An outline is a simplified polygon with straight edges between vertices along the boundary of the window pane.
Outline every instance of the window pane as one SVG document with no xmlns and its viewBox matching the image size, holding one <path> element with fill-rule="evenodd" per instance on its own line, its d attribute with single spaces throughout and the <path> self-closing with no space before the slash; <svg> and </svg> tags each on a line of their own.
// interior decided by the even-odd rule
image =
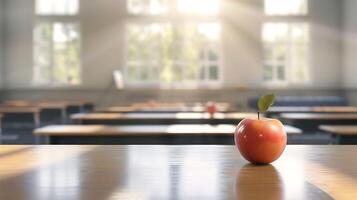
<svg viewBox="0 0 357 200">
<path fill-rule="evenodd" d="M 270 15 L 306 15 L 308 11 L 307 10 L 307 0 L 265 0 L 265 14 Z"/>
<path fill-rule="evenodd" d="M 39 25 L 35 28 L 34 35 L 34 67 L 35 65 L 34 74 L 34 80 L 39 83 L 46 83 L 51 77 L 50 69 L 51 65 L 50 58 L 50 54 L 52 35 L 52 27 L 50 23 L 44 23 Z"/>
<path fill-rule="evenodd" d="M 271 65 L 265 65 L 264 68 L 264 75 L 263 77 L 264 81 L 272 81 L 273 79 L 273 69 Z"/>
<path fill-rule="evenodd" d="M 129 65 L 127 68 L 127 79 L 129 82 L 133 82 L 138 79 L 137 76 L 137 66 L 133 65 Z"/>
<path fill-rule="evenodd" d="M 220 28 L 219 25 L 206 23 L 200 24 L 189 23 L 175 26 L 168 24 L 132 24 L 127 27 L 128 49 L 127 61 L 129 66 L 132 63 L 154 63 L 154 64 L 143 66 L 143 70 L 148 72 L 152 78 L 140 77 L 136 77 L 136 80 L 127 80 L 130 82 L 143 82 L 147 81 L 167 84 L 174 83 L 198 83 L 200 75 L 200 67 L 208 67 L 209 64 L 216 66 L 217 70 L 212 72 L 212 80 L 218 80 L 218 69 L 219 57 L 217 45 L 218 41 Z"/>
<path fill-rule="evenodd" d="M 209 69 L 209 79 L 212 80 L 217 80 L 218 78 L 218 67 L 216 66 L 210 66 Z"/>
<path fill-rule="evenodd" d="M 79 8 L 79 0 L 36 0 L 36 13 L 39 15 L 73 15 L 78 14 Z"/>
<path fill-rule="evenodd" d="M 282 81 L 286 80 L 285 79 L 285 66 L 281 65 L 278 65 L 277 68 L 277 80 Z"/>
<path fill-rule="evenodd" d="M 211 49 L 210 51 L 209 49 L 209 60 L 212 61 L 217 61 L 218 59 L 218 55 L 215 51 Z"/>
<path fill-rule="evenodd" d="M 127 0 L 127 7 L 128 13 L 133 14 L 146 14 L 153 15 L 166 13 L 168 10 L 168 0 Z"/>
<path fill-rule="evenodd" d="M 177 10 L 181 13 L 190 14 L 209 15 L 215 15 L 219 13 L 219 0 L 177 0 Z"/>
<path fill-rule="evenodd" d="M 264 63 L 270 63 L 269 66 L 264 68 L 264 80 L 271 81 L 279 81 L 302 82 L 307 81 L 308 71 L 308 60 L 309 32 L 307 23 L 266 23 L 263 27 L 263 34 L 262 34 L 264 45 Z M 291 80 L 286 80 L 287 76 L 285 75 L 288 73 Z M 269 80 L 271 76 L 273 80 Z"/>
<path fill-rule="evenodd" d="M 78 24 L 64 23 L 56 22 L 54 23 L 41 23 L 35 28 L 34 51 L 34 72 L 35 70 L 34 79 L 36 83 L 70 84 L 80 84 L 80 37 Z"/>
<path fill-rule="evenodd" d="M 265 43 L 269 43 L 269 42 L 273 43 L 280 42 L 286 42 L 288 39 L 288 30 L 289 28 L 287 23 L 265 23 L 263 27 L 263 40 Z"/>
</svg>

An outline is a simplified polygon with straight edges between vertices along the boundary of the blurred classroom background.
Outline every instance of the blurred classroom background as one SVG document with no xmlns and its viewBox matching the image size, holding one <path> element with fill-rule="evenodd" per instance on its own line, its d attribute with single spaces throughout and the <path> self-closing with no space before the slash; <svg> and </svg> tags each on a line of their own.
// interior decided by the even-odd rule
<svg viewBox="0 0 357 200">
<path fill-rule="evenodd" d="M 74 0 L 0 0 L 0 88 L 1 142 L 5 144 L 78 144 L 96 143 L 105 144 L 233 144 L 234 127 L 245 117 L 256 117 L 256 101 L 260 95 L 272 93 L 277 96 L 275 105 L 266 113 L 266 117 L 278 118 L 286 125 L 290 144 L 357 144 L 357 56 L 357 17 L 354 9 L 357 5 L 356 0 L 147 0 L 106 0 L 96 1 Z"/>
</svg>

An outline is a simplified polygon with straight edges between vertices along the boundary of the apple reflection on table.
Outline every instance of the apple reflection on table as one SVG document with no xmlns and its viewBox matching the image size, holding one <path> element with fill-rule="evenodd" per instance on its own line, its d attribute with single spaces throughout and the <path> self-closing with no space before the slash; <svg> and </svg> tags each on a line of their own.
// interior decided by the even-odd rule
<svg viewBox="0 0 357 200">
<path fill-rule="evenodd" d="M 272 165 L 261 165 L 245 164 L 238 172 L 236 178 L 235 187 L 235 191 L 236 199 L 263 199 L 268 200 L 272 199 L 273 200 L 284 199 L 284 184 L 282 179 L 277 169 Z"/>
</svg>

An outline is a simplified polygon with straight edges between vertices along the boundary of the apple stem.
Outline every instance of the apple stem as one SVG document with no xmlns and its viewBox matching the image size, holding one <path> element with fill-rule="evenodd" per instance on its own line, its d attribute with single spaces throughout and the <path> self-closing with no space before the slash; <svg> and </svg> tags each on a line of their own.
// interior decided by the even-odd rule
<svg viewBox="0 0 357 200">
<path fill-rule="evenodd" d="M 258 110 L 258 120 L 260 120 L 260 112 Z"/>
</svg>

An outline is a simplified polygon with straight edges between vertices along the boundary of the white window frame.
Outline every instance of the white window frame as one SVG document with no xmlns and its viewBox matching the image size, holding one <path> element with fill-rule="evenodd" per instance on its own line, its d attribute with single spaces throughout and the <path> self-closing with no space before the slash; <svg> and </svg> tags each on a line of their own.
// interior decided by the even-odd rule
<svg viewBox="0 0 357 200">
<path fill-rule="evenodd" d="M 310 0 L 306 0 L 306 9 L 300 14 L 290 14 L 284 15 L 280 14 L 274 15 L 264 13 L 264 20 L 262 26 L 262 49 L 263 55 L 262 64 L 263 70 L 262 79 L 262 83 L 267 86 L 272 87 L 285 87 L 289 85 L 306 85 L 310 83 L 311 69 L 311 43 L 310 39 L 311 35 L 311 30 L 309 22 L 309 7 Z M 275 60 L 268 62 L 265 59 L 265 46 L 266 44 L 263 37 L 263 26 L 268 23 L 282 23 L 288 25 L 288 35 L 291 36 L 291 24 L 306 24 L 307 28 L 307 41 L 306 48 L 307 46 L 306 53 L 306 67 L 305 71 L 306 75 L 306 80 L 301 82 L 294 80 L 292 67 L 290 66 L 291 60 L 291 55 L 287 53 L 287 59 L 281 64 L 284 64 L 285 80 L 279 80 L 275 77 L 277 77 L 277 64 Z M 273 80 L 269 81 L 270 80 L 264 80 L 264 70 L 265 65 L 271 63 L 273 68 Z M 292 47 L 292 41 L 288 41 L 283 43 L 283 44 L 287 45 L 287 50 L 291 51 Z M 274 45 L 273 43 L 268 45 Z M 262 10 L 265 12 L 265 9 Z"/>
<path fill-rule="evenodd" d="M 132 24 L 136 25 L 163 24 L 169 24 L 173 26 L 181 25 L 187 23 L 218 23 L 222 29 L 221 17 L 219 13 L 215 15 L 187 14 L 179 13 L 178 9 L 175 9 L 177 0 L 168 0 L 168 12 L 163 14 L 133 14 L 128 11 L 128 5 L 125 6 L 126 10 L 125 30 L 124 39 L 125 37 L 124 54 L 124 60 L 125 66 L 123 71 L 126 77 L 128 73 L 128 67 L 129 63 L 128 56 L 128 27 Z M 150 88 L 173 89 L 185 89 L 208 88 L 216 89 L 221 87 L 223 80 L 222 78 L 223 74 L 222 44 L 222 30 L 218 42 L 217 52 L 218 56 L 218 60 L 216 63 L 218 72 L 218 76 L 217 80 L 207 80 L 209 75 L 209 65 L 205 65 L 205 80 L 201 80 L 198 73 L 197 81 L 194 83 L 183 83 L 181 82 L 163 83 L 159 80 L 150 82 L 144 81 L 131 82 L 125 79 L 125 84 L 130 88 Z M 205 59 L 204 62 L 211 63 L 206 60 Z M 140 74 L 140 69 L 136 73 Z M 128 0 L 125 0 L 126 4 L 128 3 Z M 137 65 L 141 66 L 140 65 L 140 60 Z M 183 65 L 180 66 L 184 69 Z"/>
<path fill-rule="evenodd" d="M 34 55 L 34 51 L 32 56 L 33 60 L 33 77 L 32 82 L 34 86 L 48 87 L 52 88 L 53 87 L 77 87 L 81 85 L 83 80 L 82 73 L 82 35 L 80 19 L 81 7 L 80 0 L 78 0 L 78 12 L 75 14 L 70 14 L 66 15 L 60 14 L 37 14 L 36 0 L 34 0 L 35 4 L 33 9 L 34 11 L 35 21 L 33 31 L 34 32 L 37 26 L 42 23 L 49 23 L 53 26 L 54 23 L 75 24 L 78 26 L 79 36 L 79 64 L 78 68 L 79 72 L 79 83 L 77 84 L 61 83 L 55 82 L 53 76 L 53 72 L 50 73 L 50 80 L 45 83 L 41 83 L 36 80 L 36 66 Z M 53 71 L 53 45 L 53 41 L 51 41 L 50 56 L 51 56 L 50 63 L 50 71 Z M 33 36 L 33 52 L 36 45 Z"/>
</svg>

